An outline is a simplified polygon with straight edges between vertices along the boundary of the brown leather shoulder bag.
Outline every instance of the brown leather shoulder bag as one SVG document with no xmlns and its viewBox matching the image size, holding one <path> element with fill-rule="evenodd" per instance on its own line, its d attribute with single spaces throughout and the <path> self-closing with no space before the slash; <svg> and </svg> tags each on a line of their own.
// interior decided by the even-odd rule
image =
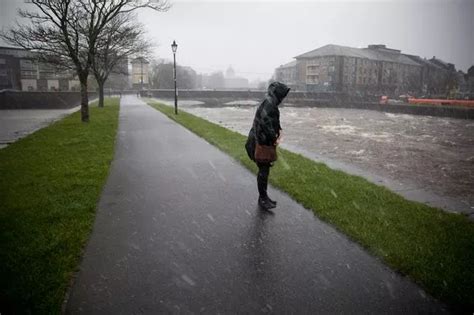
<svg viewBox="0 0 474 315">
<path fill-rule="evenodd" d="M 261 145 L 257 143 L 256 145 L 255 152 L 255 158 L 256 162 L 263 163 L 269 163 L 273 162 L 277 160 L 276 146 Z"/>
</svg>

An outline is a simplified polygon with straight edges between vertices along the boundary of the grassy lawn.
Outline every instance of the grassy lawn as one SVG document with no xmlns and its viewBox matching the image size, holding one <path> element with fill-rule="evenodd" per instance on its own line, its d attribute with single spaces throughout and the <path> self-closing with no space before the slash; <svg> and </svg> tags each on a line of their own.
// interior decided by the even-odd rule
<svg viewBox="0 0 474 315">
<path fill-rule="evenodd" d="M 118 125 L 119 99 L 107 99 L 105 108 L 99 109 L 96 102 L 90 108 L 91 121 L 87 124 L 81 123 L 79 111 L 73 114 L 12 144 L 0 152 L 0 313 L 4 314 L 8 313 L 59 314 L 67 287 L 80 260 L 82 250 L 89 236 L 95 215 L 96 204 L 108 174 L 110 164 L 113 158 L 116 131 Z"/>
<path fill-rule="evenodd" d="M 455 310 L 463 310 L 474 309 L 474 224 L 461 215 L 449 214 L 437 209 L 419 203 L 408 201 L 384 188 L 373 184 L 362 178 L 330 169 L 323 164 L 315 162 L 300 155 L 279 148 L 279 159 L 271 172 L 270 181 L 272 185 L 286 192 L 305 207 L 312 210 L 316 216 L 331 224 L 367 249 L 394 269 L 408 276 L 437 298 L 449 304 Z M 244 148 L 246 137 L 234 132 L 182 111 L 175 117 L 173 108 L 154 102 L 148 103 L 228 154 L 256 173 L 256 166 L 248 157 Z"/>
</svg>

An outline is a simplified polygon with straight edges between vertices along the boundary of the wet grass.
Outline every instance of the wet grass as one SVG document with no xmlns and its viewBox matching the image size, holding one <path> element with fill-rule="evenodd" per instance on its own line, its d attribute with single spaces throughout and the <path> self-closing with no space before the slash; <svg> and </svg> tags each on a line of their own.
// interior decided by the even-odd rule
<svg viewBox="0 0 474 315">
<path fill-rule="evenodd" d="M 435 297 L 445 302 L 455 311 L 474 310 L 474 224 L 461 215 L 447 213 L 420 203 L 409 201 L 383 187 L 371 183 L 362 178 L 331 169 L 321 163 L 315 162 L 298 154 L 279 148 L 279 160 L 272 169 L 270 179 L 272 185 L 286 192 L 306 208 L 312 210 L 316 216 L 331 224 L 367 249 L 372 254 L 379 257 L 389 266 L 412 279 Z M 148 103 L 228 154 L 253 172 L 257 170 L 256 166 L 248 157 L 243 147 L 247 137 L 182 111 L 176 117 L 172 107 L 154 102 Z"/>
<path fill-rule="evenodd" d="M 119 99 L 107 99 L 105 108 L 99 109 L 96 103 L 90 106 L 91 121 L 87 124 L 81 123 L 79 111 L 12 144 L 0 152 L 0 313 L 5 314 L 58 314 L 71 278 L 78 265 L 82 250 L 89 236 L 95 215 L 96 204 L 108 174 L 114 151 L 115 137 L 118 124 Z"/>
</svg>

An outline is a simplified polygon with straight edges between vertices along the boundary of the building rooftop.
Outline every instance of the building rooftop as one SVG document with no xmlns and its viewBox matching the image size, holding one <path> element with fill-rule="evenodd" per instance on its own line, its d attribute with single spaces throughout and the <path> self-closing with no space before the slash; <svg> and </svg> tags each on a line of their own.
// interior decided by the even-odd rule
<svg viewBox="0 0 474 315">
<path fill-rule="evenodd" d="M 414 55 L 404 54 L 404 55 L 418 63 L 423 66 L 424 65 L 431 67 L 433 67 L 439 69 L 444 69 L 444 68 L 437 64 L 425 58 L 423 58 L 419 56 Z"/>
<path fill-rule="evenodd" d="M 148 60 L 142 57 L 138 57 L 138 58 L 133 59 L 131 62 L 132 65 L 137 64 L 149 64 Z"/>
<path fill-rule="evenodd" d="M 305 59 L 326 56 L 341 56 L 361 58 L 381 61 L 394 62 L 416 66 L 420 66 L 418 63 L 403 54 L 398 50 L 386 48 L 385 45 L 371 45 L 367 48 L 356 48 L 344 46 L 330 44 L 294 57 L 297 59 Z"/>
<path fill-rule="evenodd" d="M 0 47 L 0 54 L 4 55 L 8 55 L 21 58 L 30 58 L 34 57 L 34 53 L 28 50 L 21 48 L 17 47 L 1 46 Z"/>
<path fill-rule="evenodd" d="M 283 69 L 288 68 L 295 67 L 297 63 L 296 59 L 295 61 L 290 62 L 280 66 L 281 67 L 276 68 L 279 69 Z"/>
<path fill-rule="evenodd" d="M 0 46 L 0 49 L 11 50 L 17 50 L 24 51 L 25 49 L 20 47 L 4 46 Z"/>
<path fill-rule="evenodd" d="M 454 70 L 454 64 L 446 62 L 438 58 L 435 57 L 437 56 L 433 56 L 429 61 L 434 64 L 438 65 L 444 69 L 449 70 Z"/>
</svg>

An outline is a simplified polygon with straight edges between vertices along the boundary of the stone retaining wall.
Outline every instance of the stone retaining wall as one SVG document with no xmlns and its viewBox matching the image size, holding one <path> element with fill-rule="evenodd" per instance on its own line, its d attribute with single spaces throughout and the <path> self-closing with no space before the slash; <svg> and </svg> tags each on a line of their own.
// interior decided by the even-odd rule
<svg viewBox="0 0 474 315">
<path fill-rule="evenodd" d="M 289 106 L 300 107 L 310 107 L 333 108 L 347 108 L 360 109 L 373 110 L 392 113 L 419 115 L 429 116 L 446 117 L 464 119 L 474 119 L 474 108 L 450 106 L 423 105 L 403 104 L 382 104 L 370 102 L 358 102 L 336 103 L 331 103 L 326 101 L 310 100 L 302 100 L 293 104 L 288 104 Z"/>
<path fill-rule="evenodd" d="M 13 91 L 0 91 L 0 109 L 63 109 L 72 108 L 80 104 L 81 97 L 80 92 L 35 92 Z M 97 98 L 97 92 L 89 92 L 89 100 Z"/>
<path fill-rule="evenodd" d="M 289 96 L 285 100 L 283 106 L 302 107 L 347 108 L 374 110 L 393 113 L 402 113 L 407 114 L 457 118 L 464 119 L 474 119 L 474 108 L 470 108 L 455 106 L 427 105 L 418 105 L 405 103 L 395 104 L 379 104 L 378 99 L 358 97 L 357 98 L 341 93 L 320 93 L 298 92 L 290 92 Z M 208 107 L 237 106 L 224 104 L 241 100 L 250 100 L 261 101 L 264 97 L 265 91 L 221 91 L 179 90 L 178 95 L 178 99 L 200 101 L 205 103 L 201 106 Z M 146 96 L 169 100 L 174 100 L 174 90 L 152 90 L 141 92 L 142 96 Z"/>
<path fill-rule="evenodd" d="M 223 99 L 238 100 L 261 100 L 265 95 L 266 91 L 246 90 L 178 90 L 178 99 L 195 100 Z M 316 99 L 340 103 L 351 101 L 377 101 L 377 99 L 373 97 L 359 97 L 351 96 L 345 93 L 319 92 L 307 92 L 291 91 L 285 101 L 290 102 L 300 100 Z M 141 91 L 141 96 L 148 96 L 166 99 L 174 99 L 174 90 L 170 89 L 165 90 L 147 90 Z"/>
</svg>

